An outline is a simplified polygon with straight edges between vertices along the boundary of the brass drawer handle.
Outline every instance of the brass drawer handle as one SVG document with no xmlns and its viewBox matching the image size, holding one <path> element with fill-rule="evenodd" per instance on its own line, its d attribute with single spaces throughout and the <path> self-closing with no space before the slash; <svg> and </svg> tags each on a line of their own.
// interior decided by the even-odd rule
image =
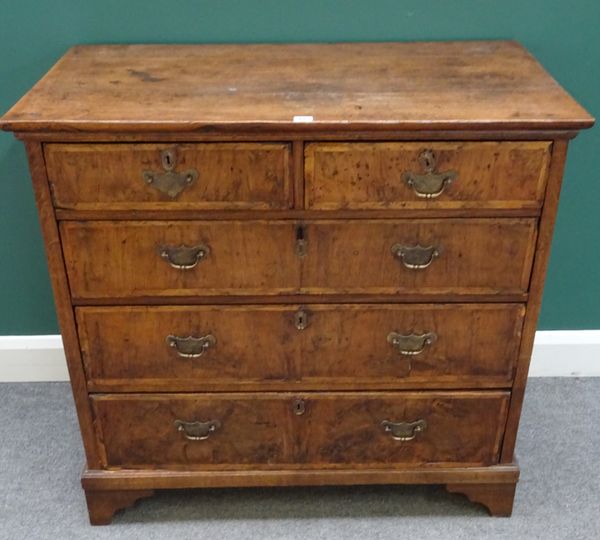
<svg viewBox="0 0 600 540">
<path fill-rule="evenodd" d="M 414 439 L 418 434 L 423 432 L 427 427 L 426 420 L 420 419 L 413 422 L 399 422 L 397 423 L 386 420 L 382 421 L 381 425 L 385 432 L 389 433 L 394 440 L 401 441 L 409 441 Z"/>
<path fill-rule="evenodd" d="M 394 244 L 391 249 L 393 255 L 402 262 L 405 267 L 409 269 L 424 269 L 431 265 L 434 259 L 438 257 L 440 253 L 438 248 L 434 246 L 429 246 L 425 247 L 420 245 L 411 246 L 407 246 L 399 244 Z"/>
<path fill-rule="evenodd" d="M 429 199 L 439 197 L 444 191 L 446 186 L 455 181 L 458 176 L 456 171 L 435 172 L 437 162 L 437 158 L 435 154 L 432 150 L 428 149 L 421 152 L 418 159 L 424 171 L 424 174 L 418 174 L 411 171 L 407 171 L 402 175 L 408 186 L 412 188 L 417 197 Z"/>
<path fill-rule="evenodd" d="M 199 244 L 195 246 L 179 245 L 181 246 L 160 246 L 159 251 L 160 256 L 164 259 L 174 268 L 182 270 L 186 270 L 194 268 L 198 263 L 206 258 L 210 252 L 210 248 L 204 244 Z"/>
<path fill-rule="evenodd" d="M 198 171 L 195 169 L 191 169 L 181 172 L 175 172 L 176 160 L 176 154 L 174 149 L 169 149 L 161 152 L 161 161 L 164 171 L 159 172 L 151 171 L 143 171 L 142 176 L 145 182 L 150 186 L 165 194 L 174 200 L 185 188 L 193 184 L 198 179 Z"/>
<path fill-rule="evenodd" d="M 181 420 L 175 420 L 174 425 L 177 430 L 182 433 L 186 439 L 194 441 L 207 440 L 211 434 L 221 427 L 220 421 L 216 420 L 212 420 L 204 422 L 199 421 L 189 422 Z"/>
<path fill-rule="evenodd" d="M 179 356 L 185 358 L 197 358 L 203 355 L 207 350 L 216 345 L 216 339 L 212 334 L 208 334 L 201 337 L 187 336 L 189 337 L 180 337 L 172 335 L 167 336 L 166 341 L 169 347 L 174 348 Z"/>
<path fill-rule="evenodd" d="M 403 335 L 397 332 L 390 332 L 387 337 L 387 342 L 391 344 L 396 349 L 399 354 L 407 356 L 415 356 L 421 354 L 427 346 L 432 345 L 437 339 L 437 335 L 433 332 L 428 332 L 420 335 L 414 334 Z"/>
</svg>

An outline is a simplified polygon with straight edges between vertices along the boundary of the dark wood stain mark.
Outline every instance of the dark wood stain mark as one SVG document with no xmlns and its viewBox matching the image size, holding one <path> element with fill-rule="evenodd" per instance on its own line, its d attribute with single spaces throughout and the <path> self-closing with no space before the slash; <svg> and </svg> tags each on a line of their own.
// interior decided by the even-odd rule
<svg viewBox="0 0 600 540">
<path fill-rule="evenodd" d="M 161 78 L 152 76 L 152 75 L 145 71 L 140 71 L 132 69 L 127 69 L 128 73 L 132 76 L 138 78 L 144 82 L 159 82 L 165 80 L 165 78 Z"/>
</svg>

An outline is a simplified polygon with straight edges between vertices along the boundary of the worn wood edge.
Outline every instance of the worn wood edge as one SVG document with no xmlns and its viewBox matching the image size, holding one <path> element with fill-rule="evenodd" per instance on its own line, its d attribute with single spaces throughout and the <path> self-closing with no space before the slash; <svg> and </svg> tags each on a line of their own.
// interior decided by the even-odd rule
<svg viewBox="0 0 600 540">
<path fill-rule="evenodd" d="M 391 381 L 382 377 L 380 380 L 339 381 L 337 377 L 330 380 L 312 381 L 297 380 L 283 381 L 243 381 L 221 380 L 215 379 L 208 382 L 200 380 L 156 379 L 150 380 L 141 378 L 119 379 L 88 379 L 88 390 L 92 393 L 103 393 L 204 392 L 246 392 L 251 391 L 274 392 L 345 391 L 369 391 L 378 390 L 387 391 L 426 390 L 430 391 L 443 390 L 509 390 L 512 385 L 512 377 L 497 377 L 471 376 L 466 374 L 462 376 L 457 376 L 455 381 L 445 380 L 432 376 L 427 379 L 423 377 L 418 380 L 401 380 Z"/>
<path fill-rule="evenodd" d="M 235 487 L 335 485 L 404 484 L 458 484 L 469 483 L 500 484 L 517 482 L 519 477 L 519 468 L 517 463 L 484 467 L 448 467 L 368 469 L 308 470 L 260 470 L 214 471 L 137 470 L 103 470 L 85 469 L 82 474 L 81 482 L 84 490 L 153 489 L 220 487 Z"/>
<path fill-rule="evenodd" d="M 345 131 L 342 126 L 331 129 L 322 128 L 308 133 L 296 130 L 306 125 L 292 124 L 291 129 L 276 129 L 264 130 L 258 133 L 252 130 L 241 128 L 214 129 L 202 131 L 189 131 L 181 130 L 170 132 L 161 131 L 154 125 L 150 131 L 111 131 L 105 126 L 101 129 L 93 131 L 62 130 L 26 131 L 5 128 L 6 131 L 13 131 L 16 138 L 23 140 L 35 140 L 47 142 L 198 142 L 206 141 L 215 142 L 246 141 L 257 142 L 264 141 L 341 141 L 362 140 L 369 141 L 384 140 L 421 141 L 431 140 L 466 141 L 487 140 L 491 141 L 506 140 L 548 140 L 571 139 L 577 136 L 579 129 L 516 129 L 512 130 L 500 129 L 435 129 L 431 126 L 422 130 L 396 129 L 380 130 L 365 128 L 355 131 Z"/>
<path fill-rule="evenodd" d="M 487 207 L 453 208 L 414 208 L 375 210 L 303 210 L 299 208 L 288 210 L 245 209 L 241 210 L 229 209 L 200 210 L 180 209 L 176 210 L 164 209 L 147 210 L 103 209 L 75 209 L 55 208 L 56 216 L 60 221 L 103 220 L 117 221 L 146 220 L 150 221 L 159 220 L 239 220 L 248 221 L 257 219 L 298 220 L 326 219 L 330 220 L 363 219 L 394 220 L 412 218 L 517 218 L 539 217 L 542 206 L 525 206 L 517 208 L 504 207 L 496 208 Z M 302 191 L 297 191 L 298 195 L 297 199 L 302 199 Z"/>
<path fill-rule="evenodd" d="M 530 279 L 529 296 L 523 327 L 521 342 L 515 374 L 500 461 L 504 463 L 512 462 L 527 380 L 530 365 L 538 319 L 540 313 L 545 279 L 546 275 L 564 170 L 568 145 L 567 141 L 554 141 L 552 155 L 545 196 L 545 200 L 539 224 L 536 250 Z"/>
<path fill-rule="evenodd" d="M 294 201 L 293 208 L 297 211 L 303 211 L 305 204 L 305 181 L 304 176 L 305 172 L 304 161 L 304 142 L 296 140 L 292 142 L 291 162 L 291 166 L 293 182 Z M 289 212 L 285 215 L 288 219 L 292 219 Z"/>
<path fill-rule="evenodd" d="M 191 295 L 174 297 L 170 296 L 157 297 L 153 296 L 129 297 L 73 298 L 73 305 L 77 307 L 92 306 L 136 306 L 150 304 L 159 306 L 164 305 L 225 305 L 256 304 L 264 305 L 286 303 L 306 304 L 315 303 L 329 304 L 334 303 L 354 303 L 358 304 L 367 303 L 431 303 L 435 302 L 444 303 L 518 303 L 527 302 L 528 293 L 490 293 L 476 294 L 452 294 L 444 293 L 418 294 L 361 294 L 325 293 L 286 295 L 282 294 L 260 295 L 226 295 L 198 296 Z"/>
<path fill-rule="evenodd" d="M 470 502 L 483 505 L 488 511 L 491 516 L 498 517 L 510 517 L 512 513 L 517 481 L 513 482 L 501 483 L 448 483 L 445 487 L 448 492 L 460 494 L 466 496 Z"/>
<path fill-rule="evenodd" d="M 291 133 L 310 134 L 314 132 L 331 131 L 351 132 L 356 131 L 372 131 L 376 132 L 395 131 L 411 131 L 415 132 L 428 131 L 521 131 L 540 130 L 570 132 L 593 127 L 595 120 L 589 116 L 585 117 L 561 120 L 551 119 L 479 120 L 451 120 L 372 121 L 351 122 L 347 121 L 316 121 L 310 122 L 276 121 L 238 121 L 213 123 L 200 120 L 184 122 L 179 121 L 155 122 L 106 120 L 102 121 L 65 120 L 61 121 L 11 119 L 8 114 L 0 120 L 0 129 L 21 134 L 31 132 L 41 133 L 62 132 L 80 133 L 91 132 L 184 132 L 214 133 L 247 132 L 258 134 L 275 131 L 285 131 Z"/>
<path fill-rule="evenodd" d="M 53 209 L 49 185 L 47 177 L 42 145 L 34 142 L 27 142 L 26 147 L 38 213 L 42 231 L 58 320 L 60 326 L 69 375 L 87 462 L 90 467 L 99 466 L 100 462 L 91 407 L 88 397 L 87 383 L 82 361 L 67 275 L 63 257 L 61 241 Z"/>
</svg>

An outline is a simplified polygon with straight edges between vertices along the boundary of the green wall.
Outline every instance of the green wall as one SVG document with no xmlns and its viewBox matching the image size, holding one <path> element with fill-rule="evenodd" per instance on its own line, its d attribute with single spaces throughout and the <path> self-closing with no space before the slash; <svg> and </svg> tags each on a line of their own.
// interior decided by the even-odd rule
<svg viewBox="0 0 600 540">
<path fill-rule="evenodd" d="M 412 0 L 306 0 L 300 1 L 270 0 L 239 1 L 227 0 L 54 0 L 50 2 L 27 0 L 0 0 L 0 111 L 6 111 L 72 45 L 82 43 L 157 42 L 161 43 L 351 41 L 475 39 L 517 39 L 530 49 L 562 85 L 595 116 L 600 115 L 600 2 L 596 0 L 504 0 L 456 1 Z M 582 133 L 571 145 L 540 326 L 544 329 L 600 328 L 600 212 L 597 206 L 600 199 L 599 163 L 600 128 Z M 57 327 L 43 250 L 23 148 L 10 134 L 1 133 L 0 146 L 0 335 L 57 333 Z"/>
</svg>

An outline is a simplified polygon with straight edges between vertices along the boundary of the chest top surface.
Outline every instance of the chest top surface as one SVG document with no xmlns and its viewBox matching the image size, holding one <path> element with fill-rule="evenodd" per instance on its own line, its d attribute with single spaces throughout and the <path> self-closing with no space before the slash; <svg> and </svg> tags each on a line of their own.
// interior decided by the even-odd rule
<svg viewBox="0 0 600 540">
<path fill-rule="evenodd" d="M 185 131 L 218 129 L 375 129 L 427 130 L 434 129 L 578 129 L 592 126 L 593 120 L 520 44 L 508 41 L 260 45 L 106 45 L 73 47 L 0 121 L 0 128 L 15 131 Z"/>
</svg>

